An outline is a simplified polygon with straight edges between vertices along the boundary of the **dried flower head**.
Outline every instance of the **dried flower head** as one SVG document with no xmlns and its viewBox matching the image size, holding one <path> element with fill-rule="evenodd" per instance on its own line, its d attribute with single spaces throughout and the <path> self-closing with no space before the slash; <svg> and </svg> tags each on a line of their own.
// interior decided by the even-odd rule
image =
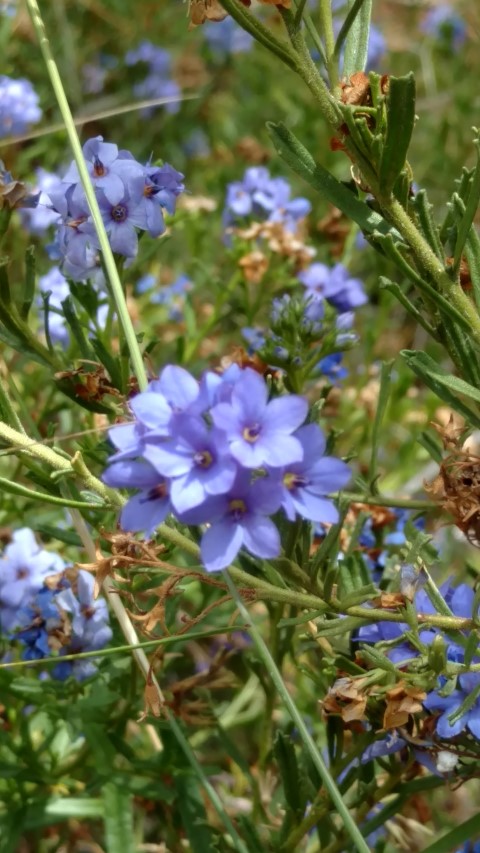
<svg viewBox="0 0 480 853">
<path fill-rule="evenodd" d="M 425 490 L 440 502 L 443 509 L 452 516 L 456 525 L 465 535 L 470 543 L 480 548 L 480 457 L 473 454 L 464 447 L 459 446 L 458 437 L 452 430 L 451 423 L 443 431 L 443 437 L 447 447 L 455 449 L 442 461 L 437 477 L 432 481 L 425 484 Z"/>
</svg>

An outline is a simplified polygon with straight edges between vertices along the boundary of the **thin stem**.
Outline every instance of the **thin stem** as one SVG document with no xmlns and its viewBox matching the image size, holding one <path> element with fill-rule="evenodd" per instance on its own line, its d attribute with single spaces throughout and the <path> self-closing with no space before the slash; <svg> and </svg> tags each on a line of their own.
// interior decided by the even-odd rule
<svg viewBox="0 0 480 853">
<path fill-rule="evenodd" d="M 319 10 L 322 33 L 324 39 L 325 45 L 326 64 L 330 85 L 333 90 L 338 86 L 338 57 L 335 53 L 335 39 L 333 27 L 332 10 L 330 0 L 320 0 L 319 5 Z"/>
<path fill-rule="evenodd" d="M 369 853 L 369 848 L 354 821 L 313 739 L 310 734 L 300 713 L 288 690 L 263 638 L 252 621 L 248 612 L 239 595 L 229 571 L 225 571 L 224 576 L 229 590 L 242 618 L 247 622 L 249 632 L 259 655 L 274 684 L 276 689 L 298 730 L 300 736 L 313 762 L 334 805 L 359 853 Z"/>
<path fill-rule="evenodd" d="M 45 63 L 65 126 L 92 218 L 96 230 L 106 269 L 114 297 L 120 321 L 124 330 L 132 362 L 132 366 L 141 391 L 147 387 L 148 381 L 142 356 L 124 297 L 122 286 L 91 180 L 85 162 L 80 141 L 56 63 L 51 50 L 37 0 L 27 0 L 27 5 Z"/>
<path fill-rule="evenodd" d="M 428 510 L 439 509 L 439 503 L 434 501 L 409 499 L 384 496 L 366 495 L 359 493 L 347 492 L 343 491 L 336 493 L 332 493 L 330 497 L 337 498 L 342 497 L 351 502 L 361 503 L 374 506 L 382 506 L 398 508 L 405 508 L 415 510 Z"/>
</svg>

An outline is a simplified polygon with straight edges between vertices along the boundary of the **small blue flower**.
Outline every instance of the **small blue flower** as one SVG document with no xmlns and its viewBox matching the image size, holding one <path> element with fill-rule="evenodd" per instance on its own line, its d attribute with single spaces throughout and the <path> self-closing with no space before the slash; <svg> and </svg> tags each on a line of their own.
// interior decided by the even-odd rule
<svg viewBox="0 0 480 853">
<path fill-rule="evenodd" d="M 172 100 L 163 106 L 167 112 L 174 113 L 178 112 L 181 95 L 181 89 L 171 76 L 171 58 L 169 52 L 144 39 L 136 49 L 128 51 L 124 60 L 129 67 L 144 62 L 148 68 L 148 73 L 142 81 L 134 85 L 134 94 L 140 99 L 157 99 L 164 98 Z M 151 115 L 153 108 L 147 108 L 141 111 L 146 116 Z"/>
<path fill-rule="evenodd" d="M 275 467 L 303 460 L 303 450 L 300 441 L 292 435 L 305 419 L 308 409 L 307 401 L 300 396 L 290 395 L 278 398 L 268 402 L 268 389 L 264 379 L 248 367 L 234 386 L 230 403 L 220 403 L 212 409 L 211 414 L 214 424 L 226 433 L 232 456 L 244 467 L 255 468 L 265 464 Z"/>
<path fill-rule="evenodd" d="M 334 524 L 338 521 L 338 510 L 326 496 L 330 493 L 344 488 L 351 478 L 350 468 L 341 460 L 324 455 L 326 443 L 322 432 L 316 424 L 309 424 L 297 430 L 294 437 L 302 444 L 303 460 L 281 468 L 279 472 L 282 506 L 288 519 L 292 522 L 297 515 L 312 521 Z"/>
<path fill-rule="evenodd" d="M 342 365 L 343 353 L 332 353 L 319 361 L 316 366 L 316 370 L 318 371 L 326 377 L 332 385 L 337 385 L 340 381 L 348 376 L 348 370 Z"/>
<path fill-rule="evenodd" d="M 209 519 L 211 525 L 203 535 L 201 543 L 201 553 L 202 561 L 207 571 L 220 571 L 234 560 L 243 544 L 252 554 L 262 558 L 271 558 L 280 554 L 280 536 L 275 524 L 268 516 L 274 513 L 279 507 L 279 496 L 276 482 L 267 477 L 251 481 L 250 473 L 240 469 L 228 494 L 212 497 L 197 510 L 197 515 L 186 513 L 184 518 L 189 523 L 200 523 L 202 519 Z"/>
<path fill-rule="evenodd" d="M 420 27 L 422 32 L 455 51 L 459 50 L 465 42 L 467 37 L 467 27 L 463 18 L 448 4 L 436 6 L 429 10 L 421 22 Z"/>
<path fill-rule="evenodd" d="M 171 510 L 169 483 L 150 463 L 128 459 L 112 462 L 103 474 L 102 479 L 109 486 L 116 488 L 136 488 L 141 490 L 138 494 L 130 498 L 122 510 L 120 520 L 122 529 L 128 531 L 144 531 L 151 534 L 159 524 L 163 522 Z"/>
<path fill-rule="evenodd" d="M 363 283 L 358 279 L 350 277 L 348 270 L 340 263 L 331 268 L 319 262 L 312 264 L 304 270 L 298 274 L 298 278 L 305 287 L 309 296 L 314 296 L 323 298 L 330 302 L 340 313 L 348 312 L 366 303 L 367 298 L 363 288 Z"/>
<path fill-rule="evenodd" d="M 39 99 L 30 81 L 23 79 L 14 79 L 4 75 L 0 75 L 0 137 L 10 136 L 24 133 L 31 125 L 38 122 L 42 116 L 42 111 L 39 105 Z"/>
<path fill-rule="evenodd" d="M 54 173 L 50 173 L 40 167 L 36 172 L 36 185 L 33 192 L 39 192 L 38 205 L 32 209 L 22 208 L 19 212 L 23 227 L 30 233 L 36 235 L 43 235 L 50 226 L 60 223 L 60 216 L 56 211 L 52 210 L 52 206 L 49 192 L 57 191 L 61 189 L 62 182 L 60 177 Z"/>
<path fill-rule="evenodd" d="M 64 570 L 64 563 L 60 557 L 41 548 L 37 543 L 33 532 L 28 528 L 22 528 L 15 531 L 11 541 L 5 549 L 0 564 L 0 620 L 3 631 L 11 630 L 17 623 L 19 607 L 23 604 L 27 604 L 33 595 L 37 593 L 42 587 L 46 577 L 60 573 Z"/>
<path fill-rule="evenodd" d="M 254 38 L 235 22 L 232 17 L 227 17 L 223 21 L 213 23 L 207 21 L 202 29 L 207 43 L 213 54 L 219 57 L 225 57 L 231 54 L 236 54 L 250 52 L 254 42 Z"/>
<path fill-rule="evenodd" d="M 430 711 L 441 711 L 436 720 L 436 733 L 442 738 L 448 739 L 457 735 L 467 728 L 478 740 L 480 736 L 480 692 L 478 692 L 474 704 L 458 718 L 453 721 L 449 719 L 469 696 L 475 691 L 480 690 L 480 673 L 475 672 L 459 675 L 457 683 L 457 688 L 448 695 L 444 696 L 437 690 L 430 692 L 424 701 L 424 706 Z"/>
<path fill-rule="evenodd" d="M 288 230 L 295 230 L 298 221 L 309 213 L 311 209 L 311 204 L 307 199 L 301 198 L 290 199 L 291 191 L 290 185 L 284 178 L 272 178 L 268 170 L 264 167 L 251 167 L 246 170 L 242 181 L 234 182 L 228 185 L 226 201 L 224 212 L 224 224 L 227 226 L 235 224 L 244 217 L 251 216 L 256 220 L 281 222 Z"/>
</svg>

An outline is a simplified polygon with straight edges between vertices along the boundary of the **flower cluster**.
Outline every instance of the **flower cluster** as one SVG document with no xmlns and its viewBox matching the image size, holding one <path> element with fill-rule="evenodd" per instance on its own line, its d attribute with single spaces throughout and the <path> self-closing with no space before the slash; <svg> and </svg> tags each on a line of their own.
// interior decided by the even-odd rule
<svg viewBox="0 0 480 853">
<path fill-rule="evenodd" d="M 307 215 L 311 209 L 311 203 L 305 198 L 291 198 L 291 188 L 287 180 L 281 177 L 271 177 L 269 170 L 265 167 L 251 167 L 246 170 L 242 180 L 233 182 L 228 185 L 223 220 L 226 228 L 240 224 L 248 217 L 261 221 L 279 222 L 293 232 L 296 228 L 298 221 Z"/>
<path fill-rule="evenodd" d="M 233 364 L 222 376 L 208 371 L 199 383 L 183 368 L 167 365 L 159 378 L 130 402 L 135 421 L 113 427 L 108 435 L 117 450 L 102 478 L 109 486 L 140 489 L 139 493 L 128 501 L 121 514 L 121 525 L 124 530 L 153 532 L 170 512 L 185 524 L 209 524 L 201 543 L 202 560 L 208 572 L 220 570 L 231 564 L 243 544 L 252 554 L 262 558 L 276 557 L 280 551 L 279 531 L 270 517 L 281 509 L 291 522 L 298 516 L 314 521 L 335 522 L 339 514 L 327 494 L 344 487 L 350 478 L 349 466 L 338 459 L 324 455 L 326 443 L 322 432 L 316 424 L 304 424 L 308 411 L 307 400 L 294 394 L 269 399 L 269 390 L 264 378 L 250 368 L 242 370 Z"/>
<path fill-rule="evenodd" d="M 164 213 L 174 214 L 177 196 L 184 190 L 183 175 L 168 164 L 157 166 L 138 163 L 130 152 L 118 149 L 115 144 L 107 143 L 100 136 L 88 140 L 83 151 L 105 226 L 113 251 L 130 259 L 136 256 L 138 249 L 138 230 L 147 232 L 154 238 L 165 232 Z M 76 165 L 73 161 L 61 181 L 46 191 L 47 199 L 39 206 L 58 215 L 56 240 L 50 252 L 52 259 L 60 261 L 62 272 L 68 277 L 76 281 L 92 278 L 98 268 L 98 241 Z"/>
<path fill-rule="evenodd" d="M 138 294 L 150 293 L 150 304 L 164 305 L 168 310 L 168 319 L 174 322 L 179 322 L 182 318 L 186 295 L 192 288 L 192 283 L 188 277 L 184 275 L 180 275 L 176 280 L 169 285 L 160 287 L 154 290 L 157 281 L 154 275 L 150 274 L 146 274 L 136 283 L 136 290 Z"/>
<path fill-rule="evenodd" d="M 157 99 L 171 99 L 164 106 L 167 112 L 174 113 L 178 112 L 181 93 L 179 85 L 171 76 L 171 58 L 169 52 L 144 39 L 135 49 L 128 51 L 125 57 L 125 65 L 132 66 L 142 63 L 147 67 L 148 72 L 144 79 L 134 85 L 133 89 L 135 96 L 142 100 Z M 152 112 L 153 108 L 144 108 L 143 113 L 149 116 Z"/>
<path fill-rule="evenodd" d="M 60 661 L 61 656 L 82 652 L 101 650 L 112 638 L 106 602 L 101 598 L 93 600 L 94 578 L 87 572 L 80 570 L 72 583 L 66 578 L 64 561 L 59 556 L 39 547 L 30 528 L 23 528 L 14 532 L 12 540 L 5 548 L 1 562 L 0 585 L 0 635 L 11 640 L 17 640 L 22 648 L 22 656 L 28 660 L 45 658 L 55 653 L 60 659 L 52 672 L 53 677 L 63 680 L 71 675 L 80 680 L 92 674 L 96 668 L 92 661 Z"/>
<path fill-rule="evenodd" d="M 314 263 L 298 274 L 298 279 L 304 286 L 304 295 L 299 298 L 286 294 L 273 300 L 270 327 L 267 333 L 261 329 L 248 327 L 241 330 L 252 351 L 261 351 L 261 355 L 270 365 L 283 366 L 293 363 L 302 363 L 313 354 L 308 349 L 313 342 L 321 341 L 323 349 L 317 363 L 312 366 L 312 375 L 323 374 L 333 385 L 346 376 L 347 372 L 341 363 L 342 357 L 341 350 L 349 347 L 357 340 L 352 330 L 354 316 L 352 311 L 367 301 L 362 282 L 358 279 L 351 277 L 347 269 L 340 263 L 331 268 L 321 263 Z"/>
<path fill-rule="evenodd" d="M 0 137 L 15 135 L 24 133 L 30 125 L 39 121 L 42 116 L 42 111 L 39 105 L 39 99 L 30 81 L 23 79 L 14 79 L 1 74 L 0 79 Z"/>
</svg>

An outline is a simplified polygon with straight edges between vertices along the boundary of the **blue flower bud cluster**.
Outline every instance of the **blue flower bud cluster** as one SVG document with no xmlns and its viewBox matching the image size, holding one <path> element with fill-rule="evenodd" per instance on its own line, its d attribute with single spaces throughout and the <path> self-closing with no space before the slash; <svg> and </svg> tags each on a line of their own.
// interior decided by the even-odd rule
<svg viewBox="0 0 480 853">
<path fill-rule="evenodd" d="M 85 571 L 79 570 L 72 584 L 65 575 L 66 565 L 60 556 L 41 548 L 30 528 L 20 528 L 13 533 L 12 541 L 5 547 L 0 563 L 0 638 L 18 641 L 24 659 L 29 660 L 46 658 L 54 654 L 58 657 L 58 664 L 48 670 L 53 677 L 64 681 L 69 675 L 81 680 L 96 672 L 96 665 L 92 660 L 62 661 L 61 656 L 103 649 L 112 638 L 107 605 L 103 598 L 94 599 L 94 577 Z"/>
<path fill-rule="evenodd" d="M 171 512 L 183 524 L 208 525 L 201 542 L 201 560 L 208 571 L 218 571 L 229 565 L 243 546 L 261 559 L 279 556 L 281 546 L 278 528 L 271 517 L 281 509 L 289 522 L 299 517 L 318 522 L 335 523 L 338 519 L 337 509 L 327 495 L 344 487 L 350 479 L 350 469 L 343 461 L 325 455 L 326 441 L 319 425 L 304 423 L 308 413 L 308 402 L 299 395 L 289 394 L 269 400 L 269 388 L 264 378 L 254 370 L 233 365 L 221 375 L 206 371 L 199 383 L 183 367 L 167 366 L 145 391 L 135 396 L 130 403 L 135 421 L 110 428 L 109 436 L 117 451 L 110 459 L 102 480 L 111 487 L 137 488 L 139 493 L 130 498 L 122 512 L 120 522 L 123 530 L 152 532 Z"/>
<path fill-rule="evenodd" d="M 184 190 L 183 175 L 168 164 L 157 166 L 140 164 L 129 151 L 121 150 L 114 144 L 104 142 L 102 137 L 98 136 L 87 141 L 82 149 L 113 252 L 132 260 L 138 252 L 138 231 L 146 231 L 153 237 L 158 237 L 166 230 L 164 213 L 174 214 L 177 196 Z M 64 275 L 76 281 L 82 281 L 94 277 L 99 268 L 99 244 L 76 164 L 72 162 L 63 178 L 44 192 L 39 207 L 57 215 L 55 243 L 50 248 L 50 256 L 59 262 Z"/>
</svg>

